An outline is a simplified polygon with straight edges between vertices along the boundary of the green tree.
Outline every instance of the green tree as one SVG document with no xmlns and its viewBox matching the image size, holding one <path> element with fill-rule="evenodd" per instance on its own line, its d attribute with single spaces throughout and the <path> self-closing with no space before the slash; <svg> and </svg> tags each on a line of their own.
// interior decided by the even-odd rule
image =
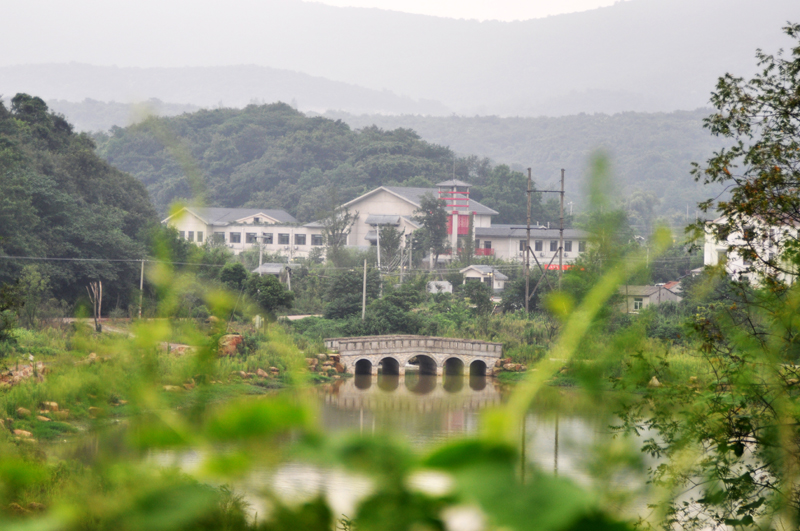
<svg viewBox="0 0 800 531">
<path fill-rule="evenodd" d="M 336 271 L 329 280 L 324 298 L 326 303 L 324 317 L 331 319 L 339 319 L 361 314 L 362 306 L 362 297 L 363 277 L 361 271 L 345 271 Z M 369 269 L 367 277 L 367 304 L 378 298 L 380 290 L 380 277 L 378 271 L 374 269 Z"/>
<path fill-rule="evenodd" d="M 15 328 L 19 312 L 23 305 L 23 299 L 18 284 L 3 284 L 0 288 L 0 343 L 14 340 L 11 331 Z M 0 357 L 3 357 L 4 348 L 0 348 Z"/>
<path fill-rule="evenodd" d="M 483 282 L 468 279 L 460 293 L 474 306 L 474 312 L 478 315 L 486 315 L 490 313 L 492 309 L 492 305 L 491 298 L 493 291 L 490 285 Z"/>
<path fill-rule="evenodd" d="M 294 294 L 286 289 L 284 285 L 273 275 L 266 275 L 260 276 L 251 273 L 245 282 L 245 290 L 248 295 L 259 304 L 262 308 L 268 312 L 274 312 L 280 309 L 287 309 L 291 308 L 294 298 Z"/>
<path fill-rule="evenodd" d="M 727 235 L 736 233 L 742 236 L 742 242 L 732 242 L 730 246 L 746 259 L 768 264 L 773 271 L 792 272 L 794 266 L 785 267 L 777 257 L 787 258 L 792 265 L 800 252 L 796 232 L 788 230 L 784 236 L 776 238 L 769 230 L 782 231 L 800 224 L 800 141 L 800 24 L 791 24 L 783 29 L 795 42 L 790 54 L 773 56 L 759 50 L 756 55 L 761 71 L 750 80 L 727 74 L 719 79 L 710 99 L 717 111 L 704 120 L 704 126 L 713 134 L 733 141 L 733 146 L 718 151 L 704 165 L 694 164 L 694 178 L 706 184 L 719 183 L 730 187 L 730 196 L 723 200 L 710 199 L 700 205 L 704 211 L 716 211 L 724 216 L 724 221 L 714 225 L 697 224 L 694 231 L 701 238 L 707 229 L 723 242 Z M 773 245 L 762 245 L 771 241 Z"/>
<path fill-rule="evenodd" d="M 429 194 L 427 194 L 420 199 L 420 208 L 415 211 L 415 220 L 422 224 L 422 228 L 418 230 L 420 236 L 419 243 L 426 252 L 432 252 L 434 257 L 434 263 L 438 263 L 438 259 L 440 254 L 449 248 L 447 241 L 447 229 L 448 215 L 445 209 L 445 202 Z"/>
<path fill-rule="evenodd" d="M 334 206 L 322 220 L 323 230 L 322 229 L 323 238 L 326 248 L 327 259 L 338 267 L 342 266 L 344 258 L 345 248 L 350 230 L 353 225 L 357 220 L 359 215 L 358 212 L 351 213 L 348 209 Z"/>
<path fill-rule="evenodd" d="M 36 326 L 38 315 L 41 307 L 44 302 L 50 287 L 50 281 L 49 277 L 41 272 L 39 267 L 35 265 L 28 265 L 23 267 L 18 283 L 19 289 L 22 299 L 22 308 L 20 313 L 23 325 L 29 328 Z"/>
<path fill-rule="evenodd" d="M 673 367 L 663 361 L 647 362 L 642 356 L 628 361 L 630 383 L 646 389 L 644 401 L 631 404 L 622 416 L 626 430 L 637 432 L 645 427 L 655 435 L 646 440 L 643 450 L 664 462 L 651 473 L 653 482 L 674 492 L 681 488 L 692 487 L 686 499 L 663 501 L 664 527 L 688 529 L 732 527 L 742 529 L 771 529 L 795 525 L 800 511 L 800 483 L 796 472 L 800 466 L 800 414 L 797 389 L 800 329 L 797 322 L 799 285 L 785 286 L 769 275 L 760 287 L 729 281 L 723 268 L 709 269 L 702 279 L 688 280 L 684 287 L 692 317 L 690 323 L 704 371 L 687 384 L 644 387 L 644 381 L 654 374 L 662 380 L 669 378 Z M 727 74 L 721 78 L 711 99 L 718 111 L 705 121 L 711 133 L 735 140 L 732 147 L 718 152 L 703 166 L 695 165 L 695 177 L 708 183 L 730 184 L 730 199 L 704 202 L 704 210 L 718 209 L 726 218 L 714 228 L 699 224 L 694 229 L 702 236 L 707 229 L 722 239 L 734 230 L 743 236 L 743 242 L 733 245 L 742 255 L 777 267 L 777 263 L 758 252 L 767 236 L 757 228 L 747 231 L 756 218 L 770 227 L 793 225 L 798 221 L 800 175 L 798 171 L 800 128 L 800 46 L 794 47 L 791 60 L 758 53 L 761 72 L 748 82 Z M 796 257 L 796 240 L 792 236 L 772 249 Z M 800 25 L 791 25 L 784 30 L 791 38 L 800 39 Z"/>
<path fill-rule="evenodd" d="M 219 271 L 219 280 L 232 290 L 237 292 L 242 289 L 243 286 L 248 277 L 248 272 L 242 263 L 228 263 Z"/>
<path fill-rule="evenodd" d="M 382 267 L 388 270 L 392 270 L 398 266 L 400 258 L 401 245 L 403 237 L 403 233 L 398 231 L 396 227 L 389 225 L 390 226 L 379 227 L 380 233 L 381 259 Z"/>
</svg>

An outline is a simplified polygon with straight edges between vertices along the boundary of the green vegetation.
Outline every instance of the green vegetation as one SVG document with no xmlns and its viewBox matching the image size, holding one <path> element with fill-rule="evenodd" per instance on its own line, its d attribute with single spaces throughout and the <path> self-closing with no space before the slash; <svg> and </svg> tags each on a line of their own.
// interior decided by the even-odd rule
<svg viewBox="0 0 800 531">
<path fill-rule="evenodd" d="M 414 130 L 426 141 L 448 146 L 458 154 L 472 154 L 522 170 L 531 166 L 534 179 L 540 188 L 557 189 L 561 167 L 566 169 L 567 202 L 574 201 L 576 213 L 586 207 L 579 202 L 592 171 L 591 154 L 600 149 L 610 158 L 622 202 L 640 234 L 648 234 L 655 219 L 667 219 L 671 225 L 680 227 L 695 219 L 696 204 L 722 189 L 691 182 L 692 161 L 704 160 L 727 143 L 703 133 L 702 124 L 709 109 L 664 113 L 577 114 L 563 117 L 427 116 L 354 115 L 329 111 L 325 117 L 342 120 L 355 129 L 375 125 L 387 129 L 402 128 Z M 509 223 L 524 223 L 525 204 L 518 201 L 519 191 L 526 188 L 520 173 L 513 179 L 498 179 L 492 188 L 500 196 L 492 208 L 508 215 Z M 533 219 L 543 223 L 551 219 L 534 215 Z"/>
<path fill-rule="evenodd" d="M 85 293 L 85 286 L 94 281 L 103 281 L 106 299 L 125 304 L 138 282 L 138 264 L 123 261 L 115 262 L 103 260 L 136 260 L 144 257 L 146 230 L 157 218 L 142 183 L 100 159 L 95 153 L 95 144 L 88 135 L 72 133 L 72 128 L 61 116 L 50 113 L 41 98 L 17 94 L 8 109 L 0 101 L 0 246 L 0 256 L 47 257 L 91 260 L 37 263 L 35 269 L 27 268 L 25 278 L 33 282 L 32 275 L 37 276 L 42 297 L 73 302 Z M 27 262 L 0 258 L 0 282 L 7 283 L 17 279 Z"/>
<path fill-rule="evenodd" d="M 457 159 L 450 149 L 423 141 L 410 129 L 385 131 L 373 126 L 354 131 L 345 123 L 320 117 L 309 118 L 285 103 L 267 105 L 250 105 L 243 109 L 204 110 L 171 118 L 152 118 L 126 128 L 114 128 L 110 134 L 96 134 L 99 154 L 114 166 L 135 176 L 145 185 L 157 209 L 163 213 L 173 201 L 203 198 L 210 204 L 235 207 L 246 206 L 284 209 L 302 221 L 318 220 L 332 211 L 331 198 L 344 202 L 381 185 L 398 185 L 414 187 L 431 187 L 438 182 L 455 177 L 473 184 L 474 198 L 502 213 L 497 222 L 522 222 L 513 216 L 526 208 L 526 197 L 512 192 L 512 186 L 525 178 L 503 166 L 493 167 L 488 161 L 471 158 Z M 543 205 L 537 195 L 534 204 L 535 220 L 557 221 L 557 210 L 553 204 Z M 193 161 L 189 172 L 184 161 L 187 156 Z"/>
<path fill-rule="evenodd" d="M 780 257 L 791 269 L 755 269 L 754 284 L 728 278 L 723 265 L 684 279 L 681 303 L 651 306 L 634 315 L 620 312 L 617 299 L 620 285 L 670 273 L 653 265 L 661 257 L 681 254 L 670 231 L 658 226 L 644 245 L 633 242 L 626 214 L 611 208 L 603 162 L 597 161 L 591 209 L 582 221 L 592 230 L 592 249 L 564 277 L 561 291 L 547 281 L 530 315 L 518 310 L 519 274 L 510 270 L 513 295 L 502 303 L 507 313 L 495 315 L 488 288 L 444 269 L 434 273 L 454 284 L 454 294 L 427 294 L 429 275 L 413 270 L 406 276 L 368 271 L 366 319 L 359 317 L 360 268 L 327 268 L 311 262 L 297 273 L 293 295 L 276 278 L 251 275 L 222 248 L 193 246 L 168 229 L 151 230 L 147 241 L 156 260 L 148 270 L 147 311 L 155 318 L 107 323 L 103 333 L 83 322 L 45 321 L 35 316 L 52 279 L 34 266 L 21 271 L 15 284 L 3 286 L 0 391 L 0 523 L 2 529 L 127 530 L 378 530 L 447 529 L 449 515 L 468 506 L 491 529 L 593 530 L 742 528 L 747 529 L 796 528 L 800 511 L 800 370 L 800 283 L 786 283 L 783 274 L 800 264 L 791 244 Z M 501 340 L 509 356 L 530 370 L 501 376 L 514 385 L 507 401 L 483 413 L 479 432 L 419 449 L 379 432 L 335 435 L 324 433 L 314 383 L 330 378 L 333 397 L 341 380 L 336 367 L 312 373 L 325 336 L 388 333 L 431 334 Z M 532 407 L 545 414 L 582 409 L 627 437 L 587 446 L 580 482 L 545 472 L 526 453 L 526 423 Z M 226 485 L 277 472 L 285 464 L 311 464 L 320 471 L 343 470 L 347 478 L 370 478 L 351 515 L 336 515 L 325 491 L 287 502 L 265 484 L 246 498 Z M 800 159 L 795 129 L 780 135 L 765 126 L 752 134 L 757 154 L 780 154 L 780 171 L 750 155 L 755 170 L 735 182 L 732 194 L 742 200 L 737 212 L 756 212 L 767 205 L 750 188 L 788 172 L 793 184 Z M 255 319 L 289 307 L 296 300 L 327 315 L 279 325 Z M 772 86 L 759 77 L 748 92 L 735 90 L 717 102 L 724 108 L 739 94 L 745 104 L 772 93 Z M 780 221 L 795 213 L 794 201 L 773 201 L 769 214 Z M 799 46 L 791 59 L 765 71 L 800 72 Z M 435 490 L 417 487 L 419 475 L 435 473 L 445 487 Z M 176 465 L 190 453 L 199 464 L 189 474 Z M 372 258 L 342 249 L 341 263 Z M 782 100 L 777 113 L 790 116 L 795 104 Z M 265 504 L 257 518 L 248 500 Z M 791 26 L 786 32 L 800 40 L 800 26 Z M 641 494 L 653 510 L 641 513 Z M 618 478 L 642 479 L 631 487 Z M 562 394 L 558 387 L 573 386 L 576 391 Z"/>
</svg>

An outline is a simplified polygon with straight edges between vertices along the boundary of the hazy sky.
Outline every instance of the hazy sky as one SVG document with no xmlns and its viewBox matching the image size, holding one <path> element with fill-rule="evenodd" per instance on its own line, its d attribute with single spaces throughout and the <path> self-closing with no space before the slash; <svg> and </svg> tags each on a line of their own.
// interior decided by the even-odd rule
<svg viewBox="0 0 800 531">
<path fill-rule="evenodd" d="M 376 8 L 419 14 L 453 18 L 512 21 L 544 17 L 551 15 L 583 11 L 611 5 L 621 0 L 315 0 L 319 3 L 342 7 L 353 7 Z"/>
</svg>

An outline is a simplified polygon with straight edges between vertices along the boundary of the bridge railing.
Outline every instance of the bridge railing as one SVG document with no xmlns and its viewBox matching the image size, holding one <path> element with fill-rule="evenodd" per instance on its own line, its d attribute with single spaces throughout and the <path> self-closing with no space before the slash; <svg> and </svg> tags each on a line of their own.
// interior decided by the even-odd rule
<svg viewBox="0 0 800 531">
<path fill-rule="evenodd" d="M 388 335 L 386 336 L 372 336 L 329 338 L 324 340 L 327 349 L 337 351 L 341 355 L 356 355 L 380 351 L 456 352 L 484 357 L 498 358 L 502 357 L 502 344 L 477 340 L 426 336 L 406 335 Z"/>
</svg>

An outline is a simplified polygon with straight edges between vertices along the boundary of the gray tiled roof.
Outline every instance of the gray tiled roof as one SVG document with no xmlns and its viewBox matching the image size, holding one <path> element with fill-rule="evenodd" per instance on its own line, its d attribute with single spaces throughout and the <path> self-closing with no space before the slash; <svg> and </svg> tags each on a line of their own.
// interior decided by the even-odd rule
<svg viewBox="0 0 800 531">
<path fill-rule="evenodd" d="M 455 186 L 460 187 L 472 187 L 472 185 L 462 181 L 455 179 L 449 179 L 451 180 L 444 181 L 436 184 L 437 187 L 451 187 Z"/>
<path fill-rule="evenodd" d="M 523 239 L 526 238 L 526 229 L 525 225 L 494 225 L 490 227 L 477 227 L 474 229 L 476 238 L 489 238 L 494 237 L 517 238 Z M 556 228 L 545 228 L 531 226 L 531 239 L 559 239 L 559 230 Z M 590 235 L 585 231 L 577 229 L 564 229 L 564 238 L 569 240 L 576 239 L 587 239 Z"/>
<path fill-rule="evenodd" d="M 401 216 L 392 214 L 371 214 L 366 218 L 365 223 L 368 225 L 399 225 L 400 223 Z"/>
<path fill-rule="evenodd" d="M 475 270 L 481 273 L 486 275 L 493 274 L 496 280 L 508 280 L 508 277 L 493 267 L 489 265 L 475 264 L 460 270 L 462 274 L 470 270 Z"/>
<path fill-rule="evenodd" d="M 426 194 L 430 194 L 434 197 L 438 197 L 438 189 L 432 188 L 395 187 L 385 186 L 383 188 L 404 198 L 419 207 L 422 196 Z M 469 211 L 484 215 L 497 215 L 498 212 L 475 201 L 470 198 L 469 205 Z"/>
<path fill-rule="evenodd" d="M 647 285 L 643 286 L 631 285 L 623 286 L 618 287 L 618 292 L 623 295 L 642 297 L 649 297 L 661 290 L 665 292 L 671 291 L 663 286 L 657 286 Z"/>
<path fill-rule="evenodd" d="M 260 214 L 263 214 L 272 218 L 281 223 L 298 223 L 295 218 L 283 210 L 267 209 L 253 209 L 235 208 L 213 207 L 187 207 L 187 210 L 194 213 L 211 225 L 228 225 L 240 219 Z"/>
</svg>

